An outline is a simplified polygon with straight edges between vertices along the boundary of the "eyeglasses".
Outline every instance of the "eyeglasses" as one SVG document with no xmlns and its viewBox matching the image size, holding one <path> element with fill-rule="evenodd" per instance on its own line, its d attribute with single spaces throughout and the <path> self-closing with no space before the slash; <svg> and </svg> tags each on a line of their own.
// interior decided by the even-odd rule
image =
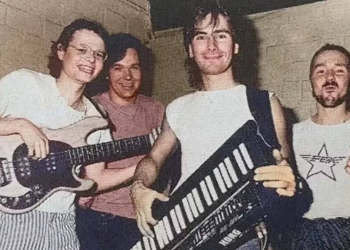
<svg viewBox="0 0 350 250">
<path fill-rule="evenodd" d="M 85 45 L 81 45 L 79 48 L 73 45 L 68 44 L 70 45 L 67 46 L 74 48 L 78 53 L 81 57 L 85 57 L 92 54 L 96 60 L 104 62 L 107 58 L 108 56 L 106 51 L 100 50 L 92 50 L 89 46 Z"/>
</svg>

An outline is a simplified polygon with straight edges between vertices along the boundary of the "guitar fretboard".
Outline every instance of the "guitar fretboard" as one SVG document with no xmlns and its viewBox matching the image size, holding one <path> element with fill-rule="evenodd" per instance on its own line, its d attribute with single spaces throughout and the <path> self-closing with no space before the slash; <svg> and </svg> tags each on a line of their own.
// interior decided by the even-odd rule
<svg viewBox="0 0 350 250">
<path fill-rule="evenodd" d="M 94 163 L 102 161 L 119 160 L 133 156 L 146 154 L 150 149 L 152 145 L 149 134 L 141 136 L 119 140 L 98 144 L 92 145 L 88 145 L 83 147 L 75 148 L 71 148 L 60 153 L 65 155 L 63 157 L 70 160 L 70 164 L 74 165 Z"/>
</svg>

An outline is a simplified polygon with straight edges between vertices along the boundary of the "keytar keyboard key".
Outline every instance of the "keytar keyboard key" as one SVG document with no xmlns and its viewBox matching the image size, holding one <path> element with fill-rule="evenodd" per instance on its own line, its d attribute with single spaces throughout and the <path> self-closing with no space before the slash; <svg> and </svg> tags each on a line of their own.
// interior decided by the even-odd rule
<svg viewBox="0 0 350 250">
<path fill-rule="evenodd" d="M 230 176 L 233 182 L 236 183 L 239 181 L 238 177 L 234 168 L 230 159 L 228 157 L 224 159 L 224 162 L 226 166 Z"/>
<path fill-rule="evenodd" d="M 220 190 L 222 193 L 226 193 L 227 191 L 227 189 L 224 183 L 223 177 L 221 175 L 219 168 L 216 167 L 213 171 L 214 173 L 214 175 L 219 186 Z"/>
<path fill-rule="evenodd" d="M 248 152 L 246 147 L 243 143 L 239 145 L 239 147 L 241 151 L 243 157 L 249 169 L 254 169 L 254 165 Z"/>
</svg>

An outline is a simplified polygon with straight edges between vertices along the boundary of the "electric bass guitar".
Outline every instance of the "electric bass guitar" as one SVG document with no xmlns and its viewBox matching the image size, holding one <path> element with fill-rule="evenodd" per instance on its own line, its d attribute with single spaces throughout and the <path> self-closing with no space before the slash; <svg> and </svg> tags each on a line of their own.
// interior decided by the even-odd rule
<svg viewBox="0 0 350 250">
<path fill-rule="evenodd" d="M 79 178 L 79 170 L 81 165 L 85 165 L 102 162 L 114 161 L 148 153 L 156 137 L 156 133 L 147 135 L 124 139 L 93 145 L 87 145 L 86 140 L 87 136 L 93 132 L 107 127 L 107 121 L 99 117 L 89 117 L 74 124 L 57 130 L 43 129 L 43 132 L 49 140 L 50 153 L 45 159 L 37 160 L 28 157 L 28 149 L 19 135 L 4 136 L 0 137 L 0 155 L 4 157 L 0 159 L 0 211 L 15 214 L 24 213 L 34 209 L 54 193 L 58 191 L 69 191 L 74 192 L 85 191 L 91 188 L 94 184 L 93 180 Z"/>
</svg>

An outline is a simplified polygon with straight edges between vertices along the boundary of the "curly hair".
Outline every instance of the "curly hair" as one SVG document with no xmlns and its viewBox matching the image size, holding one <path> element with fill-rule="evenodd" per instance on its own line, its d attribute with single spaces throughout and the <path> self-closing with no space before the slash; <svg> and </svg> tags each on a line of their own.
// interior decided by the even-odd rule
<svg viewBox="0 0 350 250">
<path fill-rule="evenodd" d="M 80 18 L 82 19 L 77 19 L 63 29 L 57 41 L 52 41 L 51 52 L 49 56 L 48 68 L 50 72 L 50 75 L 56 78 L 60 76 L 62 68 L 62 61 L 58 57 L 58 45 L 62 46 L 65 51 L 72 40 L 73 36 L 76 31 L 85 29 L 92 31 L 101 37 L 106 45 L 108 37 L 108 33 L 106 29 L 99 23 L 95 21 L 91 20 L 84 19 Z"/>
</svg>

